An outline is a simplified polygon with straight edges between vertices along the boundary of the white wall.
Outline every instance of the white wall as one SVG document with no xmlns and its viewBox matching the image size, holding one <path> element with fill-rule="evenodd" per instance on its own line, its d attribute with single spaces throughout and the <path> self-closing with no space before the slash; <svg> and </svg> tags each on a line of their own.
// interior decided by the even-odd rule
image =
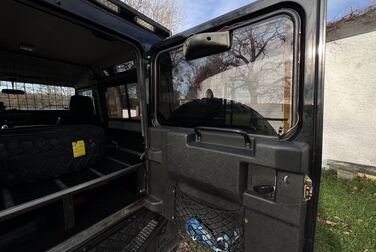
<svg viewBox="0 0 376 252">
<path fill-rule="evenodd" d="M 323 160 L 329 160 L 327 159 L 349 162 L 366 165 L 376 166 L 376 32 L 372 32 L 327 43 L 326 73 L 325 94 L 324 130 Z"/>
</svg>

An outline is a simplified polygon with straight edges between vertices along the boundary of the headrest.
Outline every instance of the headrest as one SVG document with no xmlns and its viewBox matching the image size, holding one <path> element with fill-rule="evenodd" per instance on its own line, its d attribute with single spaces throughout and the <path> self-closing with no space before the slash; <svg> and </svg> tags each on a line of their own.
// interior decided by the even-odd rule
<svg viewBox="0 0 376 252">
<path fill-rule="evenodd" d="M 81 116 L 85 117 L 92 116 L 94 113 L 94 106 L 93 101 L 90 97 L 84 96 L 75 95 L 70 98 L 70 101 L 69 110 L 72 116 Z"/>
</svg>

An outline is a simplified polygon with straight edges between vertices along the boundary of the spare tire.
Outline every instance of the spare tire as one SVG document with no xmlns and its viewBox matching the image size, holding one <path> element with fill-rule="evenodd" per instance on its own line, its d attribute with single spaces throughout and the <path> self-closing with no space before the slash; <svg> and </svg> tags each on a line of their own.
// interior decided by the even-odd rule
<svg viewBox="0 0 376 252">
<path fill-rule="evenodd" d="M 11 129 L 0 132 L 0 186 L 7 186 L 47 179 L 56 178 L 64 174 L 78 171 L 94 165 L 103 156 L 105 145 L 105 132 L 101 127 L 90 125 L 63 125 L 65 126 Z"/>
</svg>

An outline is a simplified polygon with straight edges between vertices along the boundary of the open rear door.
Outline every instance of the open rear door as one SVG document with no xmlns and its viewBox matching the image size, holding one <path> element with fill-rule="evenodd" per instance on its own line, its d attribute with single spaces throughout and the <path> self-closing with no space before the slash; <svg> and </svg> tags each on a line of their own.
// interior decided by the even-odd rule
<svg viewBox="0 0 376 252">
<path fill-rule="evenodd" d="M 147 207 L 158 212 L 178 225 L 182 232 L 202 246 L 214 251 L 312 251 L 315 221 L 318 198 L 321 164 L 323 93 L 323 63 L 326 5 L 325 0 L 262 0 L 168 39 L 154 47 L 151 56 L 151 76 L 150 107 L 153 118 L 148 129 L 147 153 L 148 165 Z M 221 41 L 221 36 L 228 39 L 229 48 L 222 48 L 221 52 L 211 50 L 210 43 Z M 194 51 L 195 58 L 187 61 L 187 51 Z M 206 39 L 204 46 L 196 45 Z M 191 43 L 184 42 L 191 37 Z"/>
</svg>

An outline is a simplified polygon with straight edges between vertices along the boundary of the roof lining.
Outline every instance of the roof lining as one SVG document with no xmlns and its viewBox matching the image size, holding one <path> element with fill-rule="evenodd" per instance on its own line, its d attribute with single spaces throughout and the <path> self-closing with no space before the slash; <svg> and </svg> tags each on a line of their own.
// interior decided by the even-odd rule
<svg viewBox="0 0 376 252">
<path fill-rule="evenodd" d="M 92 75 L 98 75 L 102 69 L 134 59 L 135 59 L 137 54 L 134 46 L 119 40 L 97 30 L 92 30 L 67 21 L 39 10 L 34 9 L 29 6 L 10 0 L 3 0 L 0 4 L 0 28 L 2 32 L 0 34 L 0 50 L 8 52 L 13 52 L 13 56 L 22 54 L 23 59 L 22 64 L 29 64 L 37 58 L 39 62 L 43 59 L 47 62 L 60 62 L 54 65 L 65 64 L 81 69 L 85 67 L 92 70 Z M 20 48 L 20 44 L 29 44 L 35 48 L 33 52 L 29 53 L 24 53 Z M 25 71 L 20 71 L 19 75 L 25 75 Z M 6 63 L 1 58 L 2 66 Z M 2 75 L 7 74 L 0 69 Z M 24 65 L 18 69 L 27 68 Z M 17 18 L 13 15 L 17 12 Z M 24 79 L 30 79 L 26 75 Z M 60 77 L 57 79 L 65 79 Z"/>
</svg>

